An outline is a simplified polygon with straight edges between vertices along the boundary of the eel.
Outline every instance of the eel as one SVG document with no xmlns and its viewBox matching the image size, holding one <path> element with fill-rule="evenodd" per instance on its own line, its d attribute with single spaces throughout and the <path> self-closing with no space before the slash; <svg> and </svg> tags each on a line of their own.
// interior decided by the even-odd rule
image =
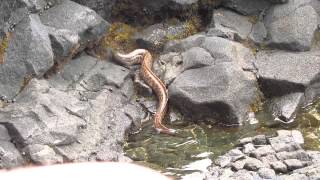
<svg viewBox="0 0 320 180">
<path fill-rule="evenodd" d="M 129 66 L 132 65 L 137 64 L 141 64 L 140 71 L 140 75 L 147 85 L 150 86 L 157 96 L 158 100 L 158 106 L 156 112 L 154 116 L 154 126 L 155 128 L 158 132 L 172 135 L 176 133 L 176 130 L 168 128 L 164 125 L 163 126 L 162 122 L 165 116 L 167 110 L 168 98 L 168 91 L 166 87 L 162 81 L 155 74 L 152 70 L 153 63 L 153 59 L 151 54 L 148 50 L 144 49 L 137 49 L 127 54 L 115 53 L 114 55 L 114 59 L 122 64 Z"/>
</svg>

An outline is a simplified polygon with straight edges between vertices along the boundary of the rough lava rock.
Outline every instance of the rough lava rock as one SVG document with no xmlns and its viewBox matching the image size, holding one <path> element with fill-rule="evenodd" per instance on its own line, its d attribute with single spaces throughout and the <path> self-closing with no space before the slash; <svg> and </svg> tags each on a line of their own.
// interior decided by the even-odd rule
<svg viewBox="0 0 320 180">
<path fill-rule="evenodd" d="M 246 78 L 241 70 L 234 63 L 224 63 L 218 65 L 188 70 L 179 75 L 169 87 L 169 92 L 170 102 L 179 108 L 181 112 L 195 119 L 210 118 L 217 120 L 222 123 L 232 125 L 241 124 L 245 118 L 250 105 L 253 101 L 255 92 L 255 85 Z"/>
<path fill-rule="evenodd" d="M 238 43 L 225 39 L 217 37 L 209 37 L 201 35 L 195 35 L 186 39 L 169 43 L 165 46 L 167 51 L 176 51 L 160 56 L 160 61 L 162 61 L 165 71 L 163 75 L 165 81 L 169 86 L 169 93 L 170 103 L 174 105 L 185 115 L 194 119 L 198 119 L 216 121 L 223 124 L 234 125 L 239 125 L 245 120 L 248 112 L 258 93 L 256 86 L 256 81 L 252 73 L 244 70 L 253 68 L 251 62 L 254 58 L 250 50 Z"/>
<path fill-rule="evenodd" d="M 319 17 L 313 7 L 309 5 L 309 0 L 304 1 L 296 0 L 292 0 L 285 4 L 273 6 L 266 14 L 264 22 L 269 34 L 267 43 L 272 47 L 289 50 L 296 51 L 306 51 L 310 50 L 315 31 L 317 30 Z"/>
<path fill-rule="evenodd" d="M 12 34 L 10 38 L 8 47 L 4 56 L 4 63 L 0 65 L 0 94 L 12 98 L 18 94 L 27 79 L 33 76 L 41 77 L 45 73 L 52 67 L 54 63 L 54 59 L 50 41 L 48 34 L 45 27 L 41 22 L 39 16 L 34 14 L 32 14 L 25 17 L 20 23 L 16 25 L 15 30 Z"/>
<path fill-rule="evenodd" d="M 284 52 L 280 51 L 276 52 L 262 51 L 257 54 L 257 59 L 255 63 L 258 70 L 258 74 L 259 82 L 261 86 L 263 93 L 268 97 L 277 97 L 288 94 L 298 92 L 304 92 L 309 86 L 313 84 L 317 84 L 317 80 L 319 79 L 320 59 L 317 53 L 309 52 L 311 53 L 298 53 Z"/>
<path fill-rule="evenodd" d="M 58 29 L 66 29 L 71 31 L 77 34 L 80 38 L 80 48 L 77 52 L 82 50 L 87 47 L 89 47 L 98 42 L 103 36 L 110 26 L 110 24 L 104 20 L 94 11 L 88 8 L 71 1 L 67 0 L 63 0 L 62 2 L 57 4 L 51 8 L 45 11 L 41 16 L 41 21 L 44 25 Z"/>
<path fill-rule="evenodd" d="M 50 79 L 50 81 L 33 79 L 21 93 L 16 97 L 17 103 L 9 105 L 1 110 L 0 115 L 0 122 L 11 132 L 10 137 L 19 144 L 19 151 L 24 152 L 31 161 L 35 163 L 46 164 L 58 163 L 68 161 L 100 160 L 117 161 L 129 161 L 123 154 L 122 146 L 126 136 L 132 126 L 137 124 L 143 119 L 145 114 L 141 107 L 122 94 L 121 87 L 123 86 L 129 71 L 124 68 L 86 55 L 83 55 L 78 58 L 69 62 L 62 71 Z M 112 72 L 113 76 L 104 73 L 105 71 Z"/>
<path fill-rule="evenodd" d="M 260 1 L 252 0 L 226 0 L 223 2 L 223 6 L 224 6 L 231 9 L 236 11 L 244 15 L 258 15 L 263 11 L 268 9 L 271 5 L 270 0 L 258 0 Z"/>
</svg>

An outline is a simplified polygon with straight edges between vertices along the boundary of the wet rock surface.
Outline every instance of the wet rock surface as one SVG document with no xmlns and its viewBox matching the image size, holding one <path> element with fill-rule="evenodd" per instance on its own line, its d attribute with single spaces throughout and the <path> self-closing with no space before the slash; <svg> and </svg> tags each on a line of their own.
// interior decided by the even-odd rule
<svg viewBox="0 0 320 180">
<path fill-rule="evenodd" d="M 262 145 L 257 142 L 253 142 L 253 146 L 256 148 L 255 152 L 245 152 L 245 147 L 249 142 L 245 144 L 248 141 L 240 140 L 239 146 L 235 149 L 233 149 L 221 156 L 217 159 L 230 159 L 229 163 L 217 163 L 209 168 L 209 172 L 206 176 L 206 179 L 279 179 L 303 178 L 310 179 L 319 177 L 319 171 L 315 170 L 319 168 L 319 164 L 313 161 L 318 157 L 307 155 L 312 152 L 302 149 L 304 140 L 300 131 L 295 131 L 281 130 L 277 132 L 277 136 L 271 137 L 267 137 L 267 143 Z M 244 154 L 240 157 L 232 161 L 232 155 L 235 151 L 240 152 L 237 154 Z M 296 147 L 287 149 L 279 148 L 280 144 L 285 144 L 288 146 Z M 228 169 L 228 173 L 223 173 Z M 308 169 L 310 173 L 305 173 Z M 245 176 L 239 177 L 240 174 Z M 255 154 L 259 152 L 259 155 Z"/>
</svg>

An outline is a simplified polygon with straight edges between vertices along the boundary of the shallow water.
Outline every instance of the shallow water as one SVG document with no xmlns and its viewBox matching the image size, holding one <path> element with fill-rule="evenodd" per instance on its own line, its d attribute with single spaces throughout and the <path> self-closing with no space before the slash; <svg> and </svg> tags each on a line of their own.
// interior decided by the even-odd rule
<svg viewBox="0 0 320 180">
<path fill-rule="evenodd" d="M 251 124 L 247 121 L 244 126 L 236 128 L 228 128 L 208 125 L 204 123 L 197 124 L 189 122 L 177 121 L 170 124 L 170 128 L 174 128 L 179 130 L 178 136 L 171 136 L 163 134 L 157 134 L 152 127 L 152 121 L 145 124 L 142 131 L 134 135 L 131 135 L 125 147 L 126 155 L 133 159 L 138 163 L 161 171 L 165 174 L 177 177 L 187 177 L 186 174 L 194 174 L 205 171 L 208 166 L 213 162 L 215 157 L 225 153 L 236 145 L 238 140 L 242 138 L 259 134 L 273 135 L 277 129 L 300 129 L 303 133 L 305 137 L 305 148 L 316 150 L 320 150 L 320 100 L 301 110 L 298 114 L 295 122 L 289 125 L 276 127 L 268 125 L 272 117 L 267 113 L 263 111 L 256 113 L 256 117 L 259 122 L 255 124 Z"/>
</svg>

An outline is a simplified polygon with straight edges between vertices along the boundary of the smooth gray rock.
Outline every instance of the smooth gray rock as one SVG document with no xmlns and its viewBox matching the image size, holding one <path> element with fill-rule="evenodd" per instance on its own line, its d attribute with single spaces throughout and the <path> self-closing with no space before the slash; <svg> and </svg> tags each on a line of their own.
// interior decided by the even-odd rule
<svg viewBox="0 0 320 180">
<path fill-rule="evenodd" d="M 73 1 L 78 3 L 84 6 L 86 6 L 93 10 L 103 18 L 108 21 L 110 20 L 112 13 L 113 6 L 115 5 L 116 1 L 117 0 L 73 0 Z"/>
<path fill-rule="evenodd" d="M 252 152 L 256 149 L 252 143 L 248 143 L 244 145 L 243 148 L 243 153 L 248 154 Z"/>
<path fill-rule="evenodd" d="M 303 92 L 311 84 L 316 83 L 317 79 L 319 75 L 320 63 L 320 57 L 313 53 L 297 53 L 283 52 L 279 51 L 277 52 L 259 52 L 257 55 L 257 60 L 254 62 L 258 70 L 259 83 L 260 83 L 262 92 L 268 97 L 274 97 L 281 96 L 295 92 Z"/>
<path fill-rule="evenodd" d="M 245 70 L 245 76 L 250 79 L 254 81 L 255 81 L 255 77 L 254 77 L 252 72 L 251 71 L 255 69 L 254 65 L 253 64 L 254 59 L 255 59 L 251 50 L 245 47 L 241 44 L 230 40 L 218 37 L 206 37 L 201 45 L 201 47 L 207 50 L 215 60 L 215 64 L 226 62 L 233 62 L 235 63 L 244 70 Z"/>
<path fill-rule="evenodd" d="M 216 28 L 222 27 L 226 27 L 234 31 L 235 31 L 236 35 L 241 39 L 238 40 L 246 40 L 249 35 L 251 32 L 253 24 L 250 22 L 248 17 L 241 15 L 238 14 L 230 10 L 229 10 L 222 8 L 221 9 L 215 10 L 213 14 L 213 21 L 212 21 L 210 26 Z"/>
<path fill-rule="evenodd" d="M 49 27 L 48 26 L 49 35 L 53 52 L 55 57 L 55 61 L 60 64 L 67 60 L 71 59 L 77 52 L 77 50 L 80 46 L 80 38 L 78 34 L 72 31 L 65 29 L 57 29 Z"/>
<path fill-rule="evenodd" d="M 215 64 L 215 60 L 211 55 L 209 52 L 202 48 L 198 47 L 192 47 L 184 52 L 180 53 L 171 52 L 160 56 L 159 61 L 159 62 L 164 64 L 162 68 L 164 72 L 162 80 L 163 79 L 165 83 L 165 84 L 169 84 L 180 74 L 185 71 L 189 69 L 194 69 L 213 65 Z"/>
<path fill-rule="evenodd" d="M 304 141 L 303 137 L 301 133 L 301 132 L 295 130 L 291 131 L 285 130 L 280 130 L 276 132 L 278 133 L 278 135 L 277 137 L 273 137 L 268 139 L 269 142 L 273 148 L 276 152 L 287 151 L 293 151 L 301 149 L 301 145 L 303 145 Z"/>
<path fill-rule="evenodd" d="M 264 156 L 274 154 L 276 153 L 272 147 L 270 146 L 272 145 L 265 145 L 267 146 L 263 146 L 258 148 L 251 152 L 251 155 L 256 158 L 261 158 L 259 157 Z"/>
<path fill-rule="evenodd" d="M 49 87 L 47 82 L 43 80 L 39 80 L 33 79 L 26 89 L 18 95 L 16 104 L 9 106 L 1 111 L 0 122 L 8 123 L 9 130 L 13 133 L 13 139 L 23 145 L 36 144 L 59 145 L 64 145 L 73 143 L 77 141 L 76 137 L 82 127 L 86 125 L 86 119 L 81 117 L 76 113 L 83 107 L 79 104 L 79 100 L 65 93 Z"/>
<path fill-rule="evenodd" d="M 5 126 L 4 125 L 0 125 L 0 140 L 3 141 L 10 141 L 11 139 L 10 135 L 9 135 L 7 130 Z"/>
<path fill-rule="evenodd" d="M 251 171 L 241 170 L 239 171 L 238 171 L 231 175 L 230 178 L 227 179 L 234 180 L 252 180 L 256 179 L 253 175 L 253 173 Z M 225 178 L 220 178 L 221 180 Z"/>
<path fill-rule="evenodd" d="M 252 171 L 256 171 L 263 167 L 265 167 L 265 166 L 260 160 L 253 158 L 248 158 L 246 161 L 245 166 L 244 164 L 244 169 L 246 169 Z"/>
<path fill-rule="evenodd" d="M 50 146 L 46 145 L 32 144 L 34 145 L 28 145 L 25 149 L 26 152 L 31 159 L 35 164 L 46 165 L 54 164 L 63 162 L 63 157 L 59 155 L 57 155 L 53 149 Z"/>
<path fill-rule="evenodd" d="M 300 160 L 296 159 L 288 159 L 284 160 L 284 162 L 287 166 L 289 170 L 293 170 L 298 169 L 304 167 L 304 162 L 303 164 Z"/>
<path fill-rule="evenodd" d="M 297 169 L 293 171 L 295 174 L 308 175 L 309 179 L 319 179 L 320 175 L 320 164 L 318 163 L 315 164 L 310 166 L 309 166 L 299 169 Z"/>
<path fill-rule="evenodd" d="M 193 47 L 199 47 L 202 43 L 206 37 L 205 35 L 201 34 L 197 34 L 190 36 L 184 39 L 178 40 L 173 40 L 166 43 L 163 50 L 165 52 L 178 52 L 185 51 Z"/>
<path fill-rule="evenodd" d="M 238 171 L 244 168 L 245 163 L 246 165 L 246 160 L 248 159 L 240 159 L 242 160 L 238 160 L 232 163 L 231 165 L 232 169 Z"/>
<path fill-rule="evenodd" d="M 257 135 L 252 138 L 253 140 L 252 141 L 254 145 L 266 145 L 267 143 L 267 139 L 265 135 Z"/>
<path fill-rule="evenodd" d="M 232 158 L 229 156 L 219 156 L 215 162 L 215 164 L 223 168 L 226 167 L 230 166 L 232 161 Z"/>
<path fill-rule="evenodd" d="M 139 46 L 139 47 L 150 50 L 160 52 L 162 51 L 165 44 L 171 39 L 177 39 L 185 37 L 188 32 L 187 33 L 189 24 L 187 23 L 179 23 L 174 25 L 170 25 L 165 23 L 158 23 L 160 24 L 156 24 L 152 25 L 145 29 L 141 32 L 136 33 L 133 38 Z"/>
<path fill-rule="evenodd" d="M 234 10 L 244 15 L 258 15 L 263 11 L 267 9 L 271 6 L 271 3 L 267 0 L 262 0 L 258 1 L 254 0 L 227 0 L 223 2 L 223 6 Z"/>
<path fill-rule="evenodd" d="M 54 87 L 58 88 L 62 90 L 73 89 L 77 88 L 79 85 L 84 88 L 91 91 L 98 91 L 102 89 L 104 85 L 110 85 L 115 86 L 119 88 L 124 84 L 125 80 L 129 75 L 129 70 L 125 68 L 106 61 L 102 61 L 90 56 L 84 54 L 79 57 L 70 61 L 69 63 L 65 65 L 63 69 L 56 75 L 49 79 L 50 84 Z"/>
<path fill-rule="evenodd" d="M 285 4 L 274 6 L 268 11 L 265 20 L 265 24 L 269 35 L 268 40 L 269 38 L 268 44 L 272 47 L 289 50 L 298 51 L 306 51 L 310 50 L 314 34 L 317 28 L 318 22 L 318 15 L 313 8 L 313 7 L 307 4 L 307 1 L 296 0 L 292 0 Z"/>
<path fill-rule="evenodd" d="M 195 119 L 204 118 L 213 118 L 224 124 L 234 125 L 238 125 L 242 123 L 248 111 L 249 105 L 255 97 L 256 86 L 244 76 L 243 71 L 236 65 L 230 62 L 231 63 L 223 63 L 212 66 L 188 70 L 179 75 L 169 87 L 169 94 L 170 102 L 176 106 L 184 114 Z"/>
<path fill-rule="evenodd" d="M 270 163 L 271 166 L 276 172 L 285 173 L 288 171 L 287 167 L 283 162 L 279 161 L 275 161 Z"/>
<path fill-rule="evenodd" d="M 320 152 L 318 151 L 306 151 L 312 162 L 312 163 L 316 163 L 314 164 L 319 163 L 320 163 Z"/>
<path fill-rule="evenodd" d="M 259 176 L 264 179 L 274 179 L 276 175 L 275 171 L 273 169 L 267 168 L 260 168 L 258 171 Z"/>
<path fill-rule="evenodd" d="M 6 141 L 0 140 L 0 168 L 13 168 L 21 166 L 26 164 L 26 161 L 17 149 L 14 144 L 9 141 Z"/>
<path fill-rule="evenodd" d="M 310 158 L 307 153 L 303 150 L 297 150 L 299 151 L 286 152 L 288 151 L 279 152 L 276 154 L 277 158 L 281 160 L 292 159 L 297 159 L 303 161 L 310 161 Z"/>
<path fill-rule="evenodd" d="M 272 162 L 278 161 L 277 157 L 273 154 L 270 154 L 259 158 L 259 160 L 260 160 L 265 164 L 269 166 L 269 164 L 270 166 Z"/>
<path fill-rule="evenodd" d="M 250 143 L 252 143 L 253 140 L 252 137 L 245 137 L 247 138 L 243 138 L 239 140 L 239 145 L 244 145 Z"/>
<path fill-rule="evenodd" d="M 283 175 L 279 176 L 279 178 L 277 179 L 282 180 L 307 180 L 311 179 L 309 178 L 304 174 L 301 174 L 293 173 L 294 174 L 287 175 Z"/>
<path fill-rule="evenodd" d="M 3 168 L 12 168 L 20 166 L 25 164 L 25 160 L 24 159 L 13 143 L 9 142 L 11 141 L 11 137 L 9 135 L 7 130 L 5 126 L 1 125 L 0 126 L 0 169 Z"/>
<path fill-rule="evenodd" d="M 33 79 L 28 86 L 17 98 L 17 103 L 8 106 L 0 111 L 0 122 L 6 123 L 9 130 L 13 132 L 12 138 L 21 145 L 36 149 L 30 152 L 34 157 L 34 161 L 41 163 L 60 161 L 60 156 L 64 157 L 63 161 L 81 161 L 88 160 L 97 161 L 101 160 L 116 161 L 124 160 L 122 145 L 125 139 L 127 133 L 133 124 L 137 124 L 143 118 L 145 114 L 140 107 L 129 102 L 131 101 L 121 94 L 120 90 L 114 87 L 111 91 L 107 86 L 98 92 L 89 91 L 85 89 L 81 89 L 81 86 L 76 85 L 77 89 L 65 89 L 59 90 L 51 86 L 44 80 L 39 80 Z M 32 146 L 36 144 L 41 145 L 48 145 L 55 150 L 56 156 L 46 148 L 42 150 Z M 81 100 L 78 96 L 80 92 L 89 98 L 85 101 Z"/>
<path fill-rule="evenodd" d="M 41 23 L 38 15 L 31 14 L 27 16 L 21 21 L 16 25 L 15 29 L 10 38 L 8 46 L 4 55 L 4 63 L 0 67 L 0 94 L 6 96 L 10 99 L 14 97 L 21 90 L 23 86 L 25 81 L 29 78 L 33 76 L 41 77 L 45 73 L 52 67 L 54 63 L 53 59 L 53 55 L 49 38 L 48 33 L 45 27 Z"/>
<path fill-rule="evenodd" d="M 85 48 L 93 45 L 99 41 L 104 35 L 107 31 L 110 26 L 110 24 L 104 20 L 94 11 L 84 6 L 78 4 L 74 2 L 67 0 L 63 0 L 62 2 L 47 10 L 41 15 L 41 19 L 42 23 L 49 27 L 53 27 L 57 29 L 66 29 L 71 31 L 77 34 L 80 38 L 80 47 L 75 51 L 78 52 Z"/>
<path fill-rule="evenodd" d="M 298 92 L 297 93 L 293 93 L 279 97 L 272 98 L 268 104 L 267 102 L 267 106 L 269 110 L 272 114 L 274 118 L 274 122 L 272 122 L 276 124 L 279 123 L 285 123 L 292 122 L 292 121 L 295 117 L 297 110 L 299 110 L 300 106 L 300 102 L 304 101 L 304 93 Z"/>
</svg>

